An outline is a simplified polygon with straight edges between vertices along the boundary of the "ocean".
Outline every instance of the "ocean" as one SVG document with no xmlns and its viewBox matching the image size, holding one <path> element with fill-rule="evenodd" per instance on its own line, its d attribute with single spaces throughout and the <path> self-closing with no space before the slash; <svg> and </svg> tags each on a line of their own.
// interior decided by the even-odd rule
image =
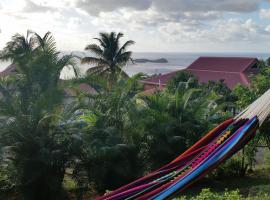
<svg viewBox="0 0 270 200">
<path fill-rule="evenodd" d="M 136 52 L 132 55 L 134 59 L 142 58 L 151 60 L 154 59 L 164 58 L 168 60 L 168 63 L 142 63 L 134 64 L 130 63 L 123 68 L 130 76 L 141 72 L 145 73 L 149 75 L 158 74 L 162 74 L 167 73 L 185 68 L 189 65 L 200 56 L 224 56 L 247 57 L 256 57 L 259 59 L 266 59 L 270 57 L 270 53 L 204 53 L 206 52 L 200 53 L 162 53 L 140 52 L 140 53 Z M 65 79 L 69 78 L 73 76 L 72 70 L 68 69 L 64 69 L 60 77 Z M 80 71 L 83 75 L 89 67 L 92 67 L 88 65 L 78 65 Z M 0 71 L 4 70 L 9 64 L 8 62 L 0 62 Z M 83 56 L 86 54 L 82 52 L 74 52 L 78 55 Z"/>
</svg>

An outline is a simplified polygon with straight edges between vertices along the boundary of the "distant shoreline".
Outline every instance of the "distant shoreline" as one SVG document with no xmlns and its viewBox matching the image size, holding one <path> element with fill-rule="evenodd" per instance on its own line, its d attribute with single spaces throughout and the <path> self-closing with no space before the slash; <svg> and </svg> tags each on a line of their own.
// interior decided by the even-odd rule
<svg viewBox="0 0 270 200">
<path fill-rule="evenodd" d="M 193 53 L 188 52 L 180 53 L 162 52 L 158 53 L 152 52 L 144 52 L 146 53 L 138 52 L 133 52 L 133 58 L 134 60 L 142 58 L 149 60 L 156 60 L 160 58 L 165 58 L 169 63 L 161 63 L 147 62 L 143 63 L 129 64 L 123 68 L 130 76 L 141 72 L 149 75 L 158 74 L 162 74 L 186 68 L 188 66 L 196 59 L 201 56 L 241 56 L 245 57 L 249 56 L 256 57 L 260 59 L 266 59 L 270 57 L 270 53 L 259 53 L 243 52 L 229 53 L 227 52 L 223 53 L 219 52 L 213 53 L 202 52 L 198 53 L 197 52 Z M 3 71 L 10 63 L 8 62 L 0 62 L 0 71 Z M 80 69 L 83 74 L 91 65 L 82 65 L 78 64 Z M 83 52 L 73 52 L 75 54 L 83 57 L 88 55 L 87 53 L 82 51 Z M 71 52 L 66 51 L 61 53 L 67 54 Z M 62 74 L 68 74 L 68 71 Z"/>
<path fill-rule="evenodd" d="M 164 58 L 154 59 L 139 58 L 133 60 L 135 61 L 133 62 L 138 63 L 168 63 L 168 60 Z"/>
</svg>

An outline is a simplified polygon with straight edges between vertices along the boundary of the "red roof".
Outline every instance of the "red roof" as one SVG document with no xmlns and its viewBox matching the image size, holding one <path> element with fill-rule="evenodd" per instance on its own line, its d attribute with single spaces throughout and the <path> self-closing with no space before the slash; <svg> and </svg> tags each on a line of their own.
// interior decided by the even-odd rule
<svg viewBox="0 0 270 200">
<path fill-rule="evenodd" d="M 88 84 L 84 83 L 82 83 L 79 85 L 79 89 L 83 92 L 84 92 L 88 94 L 97 94 L 97 93 L 96 89 L 95 89 Z"/>
<path fill-rule="evenodd" d="M 187 69 L 192 70 L 203 70 L 212 71 L 231 72 L 243 72 L 253 64 L 257 62 L 257 58 L 241 57 L 200 57 L 191 64 Z"/>
<path fill-rule="evenodd" d="M 140 81 L 140 82 L 148 84 L 163 85 L 163 86 L 167 84 L 167 82 L 179 72 L 183 70 L 178 70 L 180 71 L 176 71 L 164 74 L 151 77 Z"/>
<path fill-rule="evenodd" d="M 153 94 L 157 92 L 159 92 L 163 90 L 165 88 L 161 87 L 158 87 L 150 89 L 140 92 L 139 94 L 143 96 L 145 96 Z"/>
<path fill-rule="evenodd" d="M 66 95 L 71 96 L 76 96 L 76 95 L 78 92 L 82 92 L 86 94 L 97 94 L 97 92 L 94 88 L 89 85 L 85 83 L 82 83 L 77 86 L 73 87 L 68 87 L 64 88 L 64 90 L 66 94 Z"/>
<path fill-rule="evenodd" d="M 12 74 L 16 72 L 16 65 L 14 64 L 9 65 L 8 68 L 7 66 L 5 70 L 4 68 L 4 70 L 0 72 L 0 77 L 4 77 Z"/>
<path fill-rule="evenodd" d="M 232 89 L 238 84 L 248 85 L 249 83 L 248 75 L 253 73 L 257 71 L 251 70 L 251 68 L 254 64 L 258 62 L 257 58 L 243 57 L 201 57 L 196 60 L 188 67 L 183 71 L 188 71 L 197 77 L 200 82 L 216 81 L 223 80 L 228 87 Z M 179 72 L 184 70 L 179 70 L 177 71 L 153 77 L 140 81 L 145 84 L 156 85 L 160 85 L 165 86 L 169 80 Z"/>
<path fill-rule="evenodd" d="M 224 82 L 228 87 L 232 89 L 238 84 L 245 85 L 245 86 L 249 85 L 249 81 L 246 76 L 242 73 L 237 73 L 219 72 L 203 71 L 191 70 L 187 69 L 187 71 L 190 71 L 194 76 L 198 78 L 199 82 L 206 83 L 211 80 L 212 81 L 217 81 L 224 80 Z"/>
</svg>

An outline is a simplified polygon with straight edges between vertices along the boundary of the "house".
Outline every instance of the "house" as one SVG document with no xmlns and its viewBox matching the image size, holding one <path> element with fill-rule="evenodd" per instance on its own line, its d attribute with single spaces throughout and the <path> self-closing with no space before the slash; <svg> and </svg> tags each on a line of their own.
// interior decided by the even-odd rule
<svg viewBox="0 0 270 200">
<path fill-rule="evenodd" d="M 82 83 L 72 87 L 65 87 L 64 90 L 65 94 L 65 98 L 64 102 L 65 104 L 69 104 L 76 101 L 77 98 L 79 94 L 83 94 L 84 96 L 84 100 L 85 102 L 89 102 L 90 100 L 91 99 L 86 97 L 89 95 L 96 95 L 98 94 L 97 90 L 92 87 L 88 84 L 84 83 Z"/>
<path fill-rule="evenodd" d="M 16 65 L 14 64 L 12 64 L 10 65 L 4 69 L 4 70 L 0 72 L 0 77 L 3 77 L 17 73 L 16 72 Z"/>
<path fill-rule="evenodd" d="M 180 70 L 169 73 L 148 78 L 140 81 L 140 82 L 144 84 L 144 90 L 149 90 L 155 88 L 155 87 L 164 88 L 171 78 L 173 78 L 178 72 L 182 71 L 186 71 L 191 73 L 198 78 L 199 82 L 203 83 L 207 83 L 209 81 L 216 81 L 223 80 L 226 85 L 232 90 L 237 84 L 248 86 L 250 83 L 250 76 L 259 73 L 258 62 L 259 62 L 257 58 L 247 57 L 200 57 L 196 60 L 184 70 Z"/>
<path fill-rule="evenodd" d="M 64 102 L 71 102 L 75 99 L 77 94 L 81 93 L 87 95 L 95 95 L 99 93 L 92 87 L 88 84 L 84 83 L 82 83 L 72 87 L 65 87 L 64 89 L 66 101 Z M 12 64 L 7 67 L 7 68 L 0 72 L 0 78 L 16 74 L 17 73 L 16 69 L 16 65 L 14 64 Z M 60 84 L 64 85 L 65 80 L 60 79 Z M 0 99 L 2 94 L 0 92 Z"/>
</svg>

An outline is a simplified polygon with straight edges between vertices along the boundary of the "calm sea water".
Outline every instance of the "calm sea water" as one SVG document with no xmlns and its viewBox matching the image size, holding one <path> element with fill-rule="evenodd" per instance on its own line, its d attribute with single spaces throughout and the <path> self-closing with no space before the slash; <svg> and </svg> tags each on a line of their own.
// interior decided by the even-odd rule
<svg viewBox="0 0 270 200">
<path fill-rule="evenodd" d="M 185 68 L 200 56 L 229 56 L 252 57 L 256 57 L 260 59 L 266 59 L 270 57 L 270 53 L 152 53 L 147 52 L 143 53 L 134 53 L 132 58 L 137 58 L 154 59 L 164 58 L 168 60 L 168 63 L 148 63 L 128 64 L 124 69 L 129 75 L 133 75 L 137 73 L 141 72 L 145 73 L 149 75 L 156 74 L 161 74 L 166 73 Z M 65 69 L 62 73 L 62 78 L 67 78 L 72 77 L 72 71 L 69 69 Z M 92 66 L 86 65 L 79 65 L 79 69 L 83 75 L 87 69 Z M 0 71 L 5 70 L 3 69 L 10 64 L 6 62 L 2 63 L 0 61 Z M 82 52 L 76 52 L 76 54 L 80 56 L 84 56 L 86 54 Z"/>
</svg>

